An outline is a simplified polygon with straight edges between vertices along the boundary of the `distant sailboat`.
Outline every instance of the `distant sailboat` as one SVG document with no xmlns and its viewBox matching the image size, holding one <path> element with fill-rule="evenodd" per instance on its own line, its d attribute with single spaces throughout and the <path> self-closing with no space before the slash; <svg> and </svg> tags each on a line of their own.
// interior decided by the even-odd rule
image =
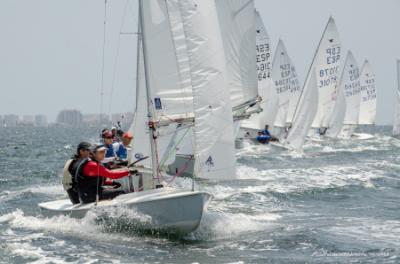
<svg viewBox="0 0 400 264">
<path fill-rule="evenodd" d="M 330 18 L 325 32 L 325 44 L 324 49 L 320 50 L 320 57 L 313 63 L 317 74 L 317 79 L 319 90 L 318 89 L 319 96 L 318 105 L 318 109 L 312 124 L 313 132 L 311 136 L 320 134 L 323 135 L 328 127 L 330 118 L 334 108 L 334 98 L 337 84 L 339 80 L 339 70 L 342 53 L 341 43 L 339 38 L 339 34 L 334 20 Z"/>
<path fill-rule="evenodd" d="M 346 111 L 343 123 L 344 125 L 342 129 L 340 137 L 343 138 L 350 138 L 353 133 L 359 122 L 360 102 L 360 89 L 360 72 L 355 59 L 351 51 L 348 51 L 345 64 L 344 65 L 344 71 L 343 80 L 344 89 L 346 104 Z"/>
<path fill-rule="evenodd" d="M 272 84 L 271 72 L 272 68 L 272 60 L 270 39 L 268 35 L 259 13 L 255 11 L 256 53 L 256 63 L 258 79 L 258 93 L 262 99 L 260 106 L 262 108 L 262 112 L 254 115 L 250 118 L 241 122 L 242 133 L 248 133 L 249 137 L 255 138 L 258 131 L 264 128 L 266 124 L 273 125 L 279 105 L 278 96 Z"/>
<path fill-rule="evenodd" d="M 377 96 L 375 84 L 375 75 L 369 62 L 365 60 L 362 66 L 360 76 L 360 102 L 359 117 L 358 124 L 365 126 L 371 126 L 375 125 L 376 113 L 376 108 Z M 353 133 L 352 136 L 358 139 L 369 139 L 374 137 L 373 135 L 365 133 Z"/>
<path fill-rule="evenodd" d="M 325 136 L 333 139 L 337 138 L 341 132 L 343 126 L 343 122 L 345 117 L 346 109 L 345 88 L 344 77 L 345 73 L 343 66 L 339 81 L 336 87 L 335 92 L 334 99 L 333 97 L 334 103 L 334 107 L 328 123 L 328 127 Z M 343 64 L 347 63 L 345 60 Z"/>
<path fill-rule="evenodd" d="M 395 137 L 399 138 L 400 136 L 400 60 L 397 60 L 397 82 L 398 86 L 396 90 L 395 100 L 395 114 L 394 118 L 392 135 Z"/>
<path fill-rule="evenodd" d="M 288 54 L 285 46 L 282 40 L 279 40 L 275 53 L 273 61 L 272 72 L 273 86 L 278 97 L 278 107 L 276 116 L 273 124 L 275 128 L 271 131 L 273 135 L 282 140 L 286 137 L 286 131 L 292 122 L 295 108 L 298 102 L 301 90 L 295 68 Z"/>
<path fill-rule="evenodd" d="M 336 26 L 333 18 L 331 17 L 328 22 L 323 33 L 319 44 L 317 48 L 311 65 L 304 85 L 301 94 L 300 99 L 296 107 L 293 122 L 284 146 L 290 149 L 301 150 L 307 135 L 312 124 L 316 124 L 316 128 L 326 127 L 328 122 L 327 115 L 328 110 L 324 108 L 327 104 L 330 107 L 332 99 L 327 95 L 332 96 L 331 87 L 335 85 L 337 80 L 337 75 L 341 54 L 341 46 Z M 321 97 L 320 92 L 325 86 L 329 91 L 324 91 Z M 320 111 L 319 116 L 316 116 L 318 110 Z M 319 99 L 324 102 L 319 103 Z"/>
</svg>

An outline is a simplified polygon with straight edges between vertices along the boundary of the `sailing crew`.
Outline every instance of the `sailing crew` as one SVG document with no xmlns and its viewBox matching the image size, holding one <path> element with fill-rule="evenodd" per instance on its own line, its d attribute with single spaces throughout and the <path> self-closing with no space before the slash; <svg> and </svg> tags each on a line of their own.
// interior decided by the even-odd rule
<svg viewBox="0 0 400 264">
<path fill-rule="evenodd" d="M 269 142 L 272 138 L 272 137 L 268 129 L 269 126 L 267 125 L 266 124 L 264 130 L 259 131 L 257 136 L 256 139 L 259 142 L 265 144 L 269 143 Z"/>
<path fill-rule="evenodd" d="M 118 142 L 120 141 L 117 135 L 117 129 L 114 125 L 111 130 L 113 142 Z"/>
<path fill-rule="evenodd" d="M 63 184 L 64 189 L 67 193 L 72 204 L 76 204 L 80 203 L 77 187 L 74 179 L 77 169 L 81 162 L 88 158 L 89 158 L 91 144 L 87 142 L 80 142 L 77 147 L 77 153 L 70 159 L 66 163 L 64 167 Z"/>
<path fill-rule="evenodd" d="M 321 136 L 325 135 L 327 131 L 327 127 L 320 127 L 318 130 L 319 135 Z"/>
<path fill-rule="evenodd" d="M 122 142 L 117 142 L 113 143 L 114 150 L 120 162 L 125 162 L 127 166 L 128 158 L 128 150 L 130 147 L 131 142 L 133 138 L 133 137 L 132 133 L 128 132 L 125 132 L 122 136 Z"/>
<path fill-rule="evenodd" d="M 79 195 L 79 198 L 82 203 L 88 203 L 95 202 L 97 197 L 101 200 L 114 198 L 119 195 L 124 193 L 123 191 L 117 190 L 113 188 L 106 188 L 106 179 L 117 179 L 129 176 L 130 172 L 127 168 L 123 168 L 118 170 L 109 170 L 102 165 L 101 162 L 105 157 L 107 150 L 105 146 L 102 145 L 92 146 L 91 153 L 91 158 L 87 159 L 81 163 L 75 175 L 75 180 L 77 183 L 77 187 Z"/>
<path fill-rule="evenodd" d="M 102 129 L 100 136 L 100 143 L 104 143 L 104 140 L 103 135 L 110 130 L 107 128 L 103 128 L 105 129 Z"/>
<path fill-rule="evenodd" d="M 107 149 L 106 156 L 104 157 L 109 158 L 111 158 L 116 157 L 113 146 L 112 147 L 113 141 L 113 136 L 112 132 L 108 131 L 107 131 L 102 134 L 104 145 Z"/>
<path fill-rule="evenodd" d="M 263 132 L 262 131 L 258 131 L 258 134 L 256 138 L 257 141 L 263 144 L 268 144 L 271 138 L 271 136 L 263 134 Z"/>
</svg>

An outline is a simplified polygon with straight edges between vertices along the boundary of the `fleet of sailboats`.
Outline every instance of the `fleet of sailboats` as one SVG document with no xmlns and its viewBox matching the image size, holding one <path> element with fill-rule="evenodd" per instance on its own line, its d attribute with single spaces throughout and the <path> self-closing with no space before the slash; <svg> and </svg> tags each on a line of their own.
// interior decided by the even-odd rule
<svg viewBox="0 0 400 264">
<path fill-rule="evenodd" d="M 280 142 L 273 145 L 287 149 L 301 152 L 306 141 L 319 141 L 334 138 L 349 138 L 367 139 L 373 136 L 354 132 L 359 125 L 375 125 L 376 101 L 375 76 L 370 63 L 366 60 L 360 70 L 352 52 L 348 51 L 346 58 L 342 59 L 343 49 L 334 19 L 329 18 L 309 68 L 304 84 L 300 85 L 296 70 L 283 41 L 279 40 L 273 56 L 270 38 L 259 13 L 254 9 L 254 0 L 235 0 L 169 1 L 139 0 L 139 16 L 137 40 L 137 66 L 135 114 L 130 130 L 134 133 L 133 151 L 130 155 L 130 162 L 141 160 L 139 172 L 131 177 L 135 192 L 121 195 L 110 201 L 100 201 L 90 204 L 71 205 L 67 199 L 43 203 L 39 205 L 47 215 L 68 214 L 75 217 L 82 217 L 90 210 L 105 209 L 116 206 L 124 206 L 152 216 L 151 228 L 172 230 L 179 233 L 191 232 L 197 228 L 211 195 L 205 192 L 195 190 L 194 179 L 222 180 L 235 178 L 235 139 L 253 138 L 268 124 Z M 169 187 L 165 180 L 167 175 L 192 177 L 193 184 L 189 190 Z M 397 106 L 393 135 L 400 136 L 400 81 L 396 96 Z M 400 60 L 397 65 L 400 77 Z"/>
</svg>

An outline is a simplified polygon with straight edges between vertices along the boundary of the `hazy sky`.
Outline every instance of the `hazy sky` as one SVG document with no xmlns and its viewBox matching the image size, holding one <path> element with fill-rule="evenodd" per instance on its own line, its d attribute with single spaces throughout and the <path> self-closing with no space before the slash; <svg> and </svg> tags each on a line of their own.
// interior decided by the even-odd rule
<svg viewBox="0 0 400 264">
<path fill-rule="evenodd" d="M 59 110 L 67 108 L 75 108 L 87 113 L 100 113 L 100 103 L 104 4 L 104 0 L 0 0 L 0 115 L 9 113 L 26 114 L 45 114 L 54 119 Z M 400 57 L 400 36 L 398 32 L 400 24 L 400 0 L 256 0 L 256 5 L 261 14 L 273 43 L 273 49 L 279 38 L 283 39 L 300 77 L 303 82 L 314 52 L 330 14 L 335 18 L 343 45 L 345 50 L 351 49 L 360 65 L 365 58 L 369 59 L 376 73 L 378 96 L 378 123 L 391 123 L 393 118 L 395 90 L 397 86 L 395 60 Z M 137 0 L 108 0 L 107 9 L 107 28 L 105 56 L 103 111 L 110 112 L 132 111 L 134 106 L 136 35 L 126 34 L 120 36 L 120 32 L 135 32 L 137 27 Z"/>
</svg>

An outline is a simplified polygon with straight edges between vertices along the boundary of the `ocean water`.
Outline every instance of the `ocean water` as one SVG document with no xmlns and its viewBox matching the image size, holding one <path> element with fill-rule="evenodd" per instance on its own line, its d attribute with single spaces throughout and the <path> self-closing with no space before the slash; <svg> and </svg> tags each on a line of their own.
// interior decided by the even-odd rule
<svg viewBox="0 0 400 264">
<path fill-rule="evenodd" d="M 115 212 L 115 222 L 101 221 L 92 214 L 80 220 L 63 217 L 46 218 L 41 215 L 37 203 L 66 197 L 61 185 L 62 169 L 64 162 L 75 150 L 76 144 L 82 140 L 95 140 L 97 131 L 93 129 L 51 128 L 1 128 L 0 155 L 0 263 L 232 263 L 400 263 L 400 141 L 390 137 L 390 128 L 377 127 L 375 139 L 363 141 L 340 141 L 308 144 L 305 148 L 305 154 L 288 153 L 268 146 L 246 144 L 237 152 L 238 170 L 238 179 L 224 182 L 198 182 L 197 187 L 214 195 L 198 230 L 183 237 L 171 237 L 145 234 L 118 221 L 120 212 Z M 176 185 L 190 186 L 189 180 L 177 179 Z M 146 220 L 144 216 L 129 212 L 129 217 Z"/>
</svg>

